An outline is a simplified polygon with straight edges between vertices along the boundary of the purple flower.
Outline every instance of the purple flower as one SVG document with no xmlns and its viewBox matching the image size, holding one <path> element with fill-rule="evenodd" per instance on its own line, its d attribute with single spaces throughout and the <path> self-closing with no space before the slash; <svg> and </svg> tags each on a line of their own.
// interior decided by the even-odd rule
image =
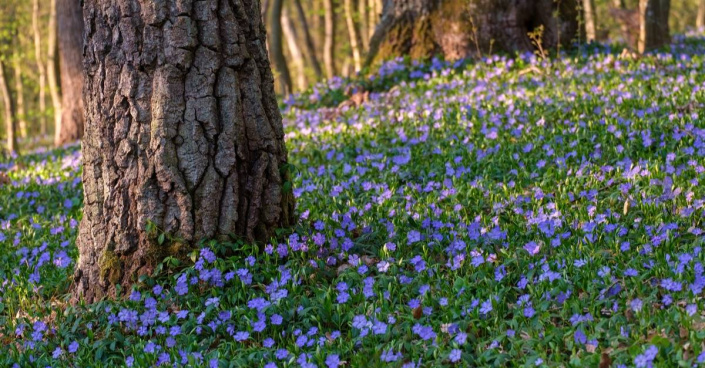
<svg viewBox="0 0 705 368">
<path fill-rule="evenodd" d="M 461 350 L 457 349 L 453 349 L 450 353 L 449 356 L 449 360 L 454 363 L 460 361 L 462 353 Z"/>
<path fill-rule="evenodd" d="M 336 354 L 331 354 L 326 357 L 325 364 L 326 364 L 328 368 L 337 368 L 339 367 L 341 362 L 340 361 L 339 356 Z"/>
<path fill-rule="evenodd" d="M 234 339 L 239 342 L 241 342 L 247 340 L 249 337 L 249 332 L 245 331 L 240 331 L 235 334 Z"/>
<path fill-rule="evenodd" d="M 536 242 L 531 241 L 524 246 L 524 248 L 529 254 L 529 255 L 533 256 L 539 253 L 540 247 Z"/>
</svg>

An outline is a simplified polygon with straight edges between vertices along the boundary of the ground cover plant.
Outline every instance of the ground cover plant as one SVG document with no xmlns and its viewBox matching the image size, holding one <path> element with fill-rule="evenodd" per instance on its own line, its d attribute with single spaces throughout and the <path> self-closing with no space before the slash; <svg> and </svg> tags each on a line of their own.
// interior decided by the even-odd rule
<svg viewBox="0 0 705 368">
<path fill-rule="evenodd" d="M 605 367 L 691 366 L 705 362 L 705 277 L 703 235 L 705 128 L 702 109 L 705 96 L 705 42 L 697 37 L 681 38 L 668 50 L 635 58 L 600 46 L 547 61 L 528 54 L 514 58 L 494 56 L 475 62 L 453 64 L 392 61 L 365 83 L 376 86 L 364 103 L 332 107 L 349 81 L 338 80 L 289 101 L 284 110 L 300 223 L 291 233 L 281 233 L 281 241 L 261 247 L 249 244 L 208 242 L 191 251 L 189 259 L 167 258 L 155 272 L 115 300 L 71 307 L 66 296 L 77 254 L 74 244 L 82 203 L 80 154 L 77 146 L 4 160 L 0 199 L 0 366 L 35 367 L 259 366 L 274 367 L 598 366 Z M 179 241 L 152 228 L 157 243 L 174 247 Z"/>
</svg>

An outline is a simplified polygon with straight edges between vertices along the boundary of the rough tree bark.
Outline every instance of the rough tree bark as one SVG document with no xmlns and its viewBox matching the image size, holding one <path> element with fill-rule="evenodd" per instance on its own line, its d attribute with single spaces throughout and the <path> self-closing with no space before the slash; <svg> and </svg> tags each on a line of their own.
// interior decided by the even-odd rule
<svg viewBox="0 0 705 368">
<path fill-rule="evenodd" d="M 355 19 L 354 13 L 356 7 L 352 0 L 344 0 L 344 9 L 347 26 L 353 61 L 354 68 L 355 72 L 359 72 L 362 67 L 361 41 L 359 28 L 359 24 Z"/>
<path fill-rule="evenodd" d="M 288 8 L 285 8 L 281 15 L 282 30 L 287 42 L 287 46 L 291 57 L 291 63 L 294 69 L 296 84 L 299 91 L 302 91 L 306 89 L 307 85 L 304 60 L 302 51 L 298 44 L 295 28 L 288 14 Z"/>
<path fill-rule="evenodd" d="M 83 77 L 83 65 L 82 61 L 83 47 L 83 17 L 80 2 L 76 0 L 58 0 L 57 7 L 58 38 L 60 62 L 62 108 L 60 129 L 55 132 L 55 145 L 59 146 L 82 138 L 84 129 L 83 101 L 82 97 Z"/>
<path fill-rule="evenodd" d="M 414 58 L 425 58 L 433 55 L 440 54 L 451 60 L 462 58 L 489 51 L 526 52 L 533 50 L 533 46 L 527 34 L 540 26 L 544 27 L 542 42 L 543 48 L 552 48 L 561 45 L 569 45 L 574 39 L 579 29 L 578 25 L 577 0 L 563 0 L 559 2 L 552 0 L 469 0 L 465 1 L 447 0 L 385 0 L 381 19 L 370 42 L 367 64 L 377 60 L 383 60 L 402 55 L 408 55 Z"/>
<path fill-rule="evenodd" d="M 42 61 L 41 40 L 41 35 L 39 25 L 39 0 L 33 0 L 32 26 L 33 32 L 34 43 L 35 61 L 38 72 L 39 95 L 38 97 L 40 134 L 43 136 L 47 134 L 46 101 L 46 67 Z"/>
<path fill-rule="evenodd" d="M 335 60 L 335 12 L 333 0 L 323 0 L 324 10 L 324 39 L 323 58 L 326 75 L 328 79 L 332 78 L 336 75 Z"/>
<path fill-rule="evenodd" d="M 86 108 L 86 129 L 82 147 L 83 158 L 84 212 L 77 240 L 79 254 L 72 288 L 75 301 L 83 297 L 88 303 L 113 294 L 118 283 L 126 287 L 142 275 L 152 271 L 156 262 L 168 255 L 182 255 L 201 239 L 238 237 L 250 240 L 269 241 L 276 228 L 290 226 L 294 221 L 294 198 L 291 190 L 282 122 L 274 91 L 274 83 L 265 47 L 266 33 L 260 14 L 260 0 L 84 0 L 84 22 L 86 26 L 84 63 L 85 69 L 84 96 Z M 147 229 L 150 223 L 177 240 L 159 245 Z"/>
<path fill-rule="evenodd" d="M 705 0 L 699 0 L 698 5 L 698 9 L 696 19 L 696 28 L 700 29 L 704 27 L 705 25 Z"/>
<path fill-rule="evenodd" d="M 307 58 L 315 74 L 317 79 L 321 79 L 322 75 L 322 71 L 316 52 L 316 48 L 308 26 L 308 22 L 303 8 L 300 0 L 294 0 L 294 3 L 304 37 L 306 53 Z M 316 16 L 314 19 L 318 18 Z"/>
<path fill-rule="evenodd" d="M 11 153 L 15 152 L 17 147 L 15 129 L 16 129 L 14 119 L 15 114 L 13 102 L 11 97 L 5 70 L 5 66 L 2 60 L 0 60 L 0 94 L 2 98 L 4 106 L 4 116 L 6 132 L 6 142 L 7 150 Z"/>
<path fill-rule="evenodd" d="M 585 26 L 585 30 L 586 38 L 588 42 L 592 42 L 596 41 L 597 34 L 595 4 L 594 0 L 582 0 L 583 15 Z"/>
<path fill-rule="evenodd" d="M 283 0 L 273 0 L 270 24 L 270 33 L 269 44 L 271 56 L 276 71 L 279 77 L 279 84 L 282 95 L 287 95 L 292 92 L 292 81 L 284 53 L 283 48 L 282 35 L 283 35 L 281 18 L 283 10 Z"/>
<path fill-rule="evenodd" d="M 50 0 L 50 10 L 48 30 L 47 53 L 47 76 L 51 99 L 53 108 L 55 131 L 56 132 L 61 130 L 61 101 L 59 89 L 59 82 L 57 72 L 57 59 L 56 55 L 58 47 L 57 48 L 56 0 Z"/>
<path fill-rule="evenodd" d="M 668 22 L 670 7 L 670 0 L 639 0 L 639 22 L 640 28 L 638 44 L 638 52 L 643 53 L 661 47 L 671 42 Z"/>
</svg>

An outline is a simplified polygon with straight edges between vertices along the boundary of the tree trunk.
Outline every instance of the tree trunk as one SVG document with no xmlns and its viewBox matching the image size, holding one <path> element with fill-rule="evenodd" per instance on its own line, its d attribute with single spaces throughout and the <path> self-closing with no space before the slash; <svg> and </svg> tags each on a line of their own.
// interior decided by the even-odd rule
<svg viewBox="0 0 705 368">
<path fill-rule="evenodd" d="M 39 101 L 38 100 L 39 108 L 39 118 L 40 134 L 43 136 L 47 134 L 46 102 L 46 68 L 42 60 L 41 43 L 41 35 L 39 25 L 39 0 L 33 0 L 33 5 L 32 24 L 34 41 L 35 61 L 38 72 L 39 96 L 38 95 Z"/>
<path fill-rule="evenodd" d="M 638 47 L 638 52 L 643 53 L 666 45 L 671 42 L 668 21 L 670 6 L 670 0 L 639 0 L 640 29 Z"/>
<path fill-rule="evenodd" d="M 698 10 L 696 20 L 696 26 L 700 31 L 705 25 L 705 0 L 699 0 L 698 5 Z"/>
<path fill-rule="evenodd" d="M 625 42 L 631 48 L 636 49 L 637 47 L 640 29 L 639 23 L 640 23 L 638 10 L 631 10 L 627 9 L 624 0 L 613 0 L 610 8 L 610 12 L 620 25 L 621 32 Z"/>
<path fill-rule="evenodd" d="M 16 120 L 18 124 L 20 137 L 25 138 L 27 137 L 27 130 L 26 111 L 24 99 L 24 87 L 22 79 L 22 62 L 19 57 L 15 57 L 13 61 L 14 63 L 15 88 L 16 96 Z"/>
<path fill-rule="evenodd" d="M 59 50 L 60 60 L 62 102 L 61 129 L 55 132 L 55 145 L 60 146 L 82 138 L 84 130 L 83 101 L 82 97 L 83 75 L 82 55 L 83 51 L 83 17 L 80 2 L 76 0 L 58 0 L 57 9 Z"/>
<path fill-rule="evenodd" d="M 334 52 L 335 48 L 335 17 L 333 0 L 323 0 L 324 8 L 324 29 L 325 35 L 323 53 L 323 57 L 326 76 L 329 79 L 336 75 L 335 60 L 335 56 Z"/>
<path fill-rule="evenodd" d="M 368 36 L 365 42 L 367 45 L 368 52 L 369 50 L 369 43 L 373 36 L 380 17 L 381 11 L 381 7 L 378 6 L 380 0 L 367 0 L 369 5 L 368 18 Z"/>
<path fill-rule="evenodd" d="M 359 32 L 361 41 L 360 45 L 361 51 L 364 53 L 366 50 L 368 37 L 368 24 L 367 26 L 368 17 L 367 12 L 368 14 L 367 0 L 356 0 L 357 6 L 357 18 L 359 21 Z"/>
<path fill-rule="evenodd" d="M 362 67 L 362 59 L 360 47 L 361 41 L 360 37 L 359 26 L 354 17 L 355 8 L 353 0 L 344 0 L 344 8 L 351 49 L 353 59 L 353 63 L 355 72 L 359 72 Z"/>
<path fill-rule="evenodd" d="M 10 153 L 14 153 L 16 150 L 16 144 L 15 125 L 14 120 L 15 112 L 5 72 L 5 66 L 0 58 L 0 94 L 3 100 L 4 108 L 4 116 L 6 131 L 6 141 L 7 149 Z"/>
<path fill-rule="evenodd" d="M 294 3 L 298 17 L 300 21 L 305 43 L 306 49 L 306 54 L 310 64 L 315 74 L 317 79 L 322 79 L 322 72 L 321 67 L 316 54 L 316 48 L 309 29 L 308 24 L 304 10 L 301 4 L 300 0 L 294 0 Z"/>
<path fill-rule="evenodd" d="M 527 34 L 540 26 L 544 28 L 541 41 L 543 48 L 554 48 L 563 45 L 570 45 L 579 29 L 578 25 L 577 0 L 565 0 L 558 2 L 551 0 L 470 0 L 466 1 L 446 0 L 385 0 L 381 19 L 370 42 L 367 64 L 377 60 L 383 60 L 402 55 L 408 55 L 415 59 L 428 57 L 439 54 L 451 61 L 491 50 L 511 52 L 528 52 L 533 50 L 533 46 Z"/>
<path fill-rule="evenodd" d="M 306 89 L 307 85 L 303 55 L 301 49 L 298 44 L 297 37 L 294 26 L 287 11 L 289 9 L 285 9 L 282 13 L 281 19 L 283 35 L 286 39 L 289 52 L 291 56 L 291 62 L 294 68 L 294 72 L 296 76 L 297 90 L 302 91 Z"/>
<path fill-rule="evenodd" d="M 594 0 L 582 0 L 584 18 L 585 26 L 586 37 L 588 42 L 592 42 L 596 41 L 597 31 L 596 22 L 596 18 L 595 5 Z"/>
<path fill-rule="evenodd" d="M 283 0 L 273 0 L 270 27 L 270 51 L 272 59 L 274 63 L 276 72 L 278 73 L 281 91 L 282 95 L 287 95 L 292 92 L 292 82 L 283 49 L 282 35 L 283 33 L 281 19 L 283 7 Z"/>
<path fill-rule="evenodd" d="M 84 198 L 84 211 L 77 240 L 79 254 L 73 284 L 74 302 L 82 297 L 91 302 L 114 294 L 116 285 L 129 286 L 167 255 L 182 256 L 201 240 L 241 237 L 249 241 L 270 241 L 275 229 L 293 224 L 295 216 L 282 122 L 274 91 L 274 82 L 265 48 L 266 31 L 260 17 L 260 1 L 210 0 L 194 1 L 170 0 L 160 1 L 142 0 L 142 7 L 130 6 L 135 0 L 84 0 L 85 41 L 85 77 L 86 131 L 82 143 Z M 176 240 L 160 245 L 148 229 L 154 226 Z"/>
<path fill-rule="evenodd" d="M 56 0 L 50 0 L 50 10 L 48 31 L 47 54 L 47 77 L 53 108 L 55 127 L 55 132 L 61 131 L 61 101 L 59 89 L 59 83 L 57 73 L 57 60 L 56 56 L 57 46 L 56 4 Z"/>
</svg>

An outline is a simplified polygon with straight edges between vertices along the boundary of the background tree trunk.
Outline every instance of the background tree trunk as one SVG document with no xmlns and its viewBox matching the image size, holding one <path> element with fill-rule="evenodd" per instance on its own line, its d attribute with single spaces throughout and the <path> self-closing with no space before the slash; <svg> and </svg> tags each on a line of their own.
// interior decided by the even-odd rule
<svg viewBox="0 0 705 368">
<path fill-rule="evenodd" d="M 38 76 L 39 94 L 38 98 L 39 110 L 39 118 L 40 134 L 43 136 L 47 134 L 46 100 L 46 68 L 42 60 L 41 38 L 41 34 L 39 26 L 39 0 L 33 0 L 32 24 L 34 41 L 35 62 L 38 72 Z"/>
<path fill-rule="evenodd" d="M 6 141 L 7 149 L 10 153 L 14 153 L 17 150 L 14 118 L 15 112 L 6 76 L 4 63 L 0 59 L 0 94 L 3 100 L 4 108 L 4 116 L 6 131 Z"/>
<path fill-rule="evenodd" d="M 313 70 L 315 74 L 317 79 L 322 79 L 322 71 L 316 52 L 316 48 L 309 29 L 307 19 L 303 8 L 300 0 L 294 0 L 295 8 L 301 25 L 301 29 L 303 33 L 306 49 L 306 55 Z M 318 17 L 315 15 L 314 19 Z"/>
<path fill-rule="evenodd" d="M 22 78 L 22 62 L 19 56 L 16 56 L 13 61 L 14 65 L 15 86 L 16 98 L 16 119 L 19 130 L 19 136 L 23 138 L 27 138 L 28 131 L 26 117 L 27 116 L 24 98 L 24 86 Z"/>
<path fill-rule="evenodd" d="M 79 139 L 83 136 L 84 124 L 82 91 L 83 83 L 83 67 L 82 63 L 83 45 L 83 16 L 79 1 L 73 0 L 58 0 L 57 8 L 58 34 L 60 62 L 62 104 L 61 129 L 55 132 L 55 145 L 59 146 Z"/>
<path fill-rule="evenodd" d="M 357 8 L 357 16 L 359 27 L 358 26 L 361 41 L 360 46 L 362 52 L 364 53 L 366 50 L 368 39 L 369 39 L 368 32 L 369 29 L 367 24 L 368 20 L 368 7 L 367 0 L 356 0 Z"/>
<path fill-rule="evenodd" d="M 705 26 L 705 0 L 699 0 L 698 5 L 698 10 L 696 20 L 696 26 L 699 30 Z"/>
<path fill-rule="evenodd" d="M 336 75 L 335 60 L 335 10 L 333 0 L 323 0 L 324 8 L 324 36 L 325 34 L 323 53 L 324 66 L 326 71 L 326 77 L 329 79 Z"/>
<path fill-rule="evenodd" d="M 381 11 L 381 6 L 377 6 L 381 2 L 378 0 L 362 0 L 364 1 L 368 1 L 368 5 L 369 9 L 368 14 L 368 36 L 365 42 L 367 44 L 367 48 L 369 51 L 369 43 L 373 36 L 380 17 Z"/>
<path fill-rule="evenodd" d="M 291 64 L 293 65 L 296 78 L 297 87 L 299 91 L 305 90 L 307 86 L 304 61 L 302 52 L 298 44 L 296 32 L 288 13 L 288 8 L 282 12 L 281 21 L 283 34 L 286 39 L 289 52 L 291 56 Z"/>
<path fill-rule="evenodd" d="M 361 43 L 359 27 L 354 14 L 356 7 L 352 0 L 344 0 L 344 9 L 352 55 L 353 59 L 353 64 L 355 72 L 359 72 L 362 67 Z"/>
<path fill-rule="evenodd" d="M 624 0 L 612 0 L 612 4 L 610 8 L 610 14 L 616 19 L 620 26 L 621 32 L 625 42 L 631 48 L 636 49 L 638 46 L 638 41 L 640 29 L 639 21 L 639 14 L 638 10 L 633 10 L 627 9 Z"/>
<path fill-rule="evenodd" d="M 638 47 L 638 52 L 643 53 L 661 47 L 671 42 L 668 22 L 668 18 L 670 9 L 670 0 L 640 0 L 639 4 L 640 28 Z"/>
<path fill-rule="evenodd" d="M 266 35 L 257 0 L 250 2 L 216 0 L 188 1 L 144 1 L 141 9 L 129 6 L 135 0 L 84 0 L 84 21 L 87 26 L 84 61 L 85 75 L 86 132 L 82 144 L 84 196 L 84 211 L 77 240 L 79 255 L 73 282 L 74 301 L 82 296 L 89 302 L 114 294 L 116 283 L 126 287 L 151 270 L 166 255 L 183 256 L 201 239 L 239 237 L 250 240 L 269 241 L 276 228 L 290 226 L 295 219 L 282 122 L 274 91 L 274 83 L 265 46 Z M 158 245 L 153 234 L 147 231 L 149 223 L 179 240 Z"/>
<path fill-rule="evenodd" d="M 586 37 L 588 42 L 592 42 L 596 41 L 597 32 L 596 19 L 595 5 L 594 0 L 582 0 L 582 4 L 584 17 Z"/>
<path fill-rule="evenodd" d="M 382 60 L 401 55 L 408 55 L 415 59 L 441 54 L 450 60 L 471 56 L 477 53 L 490 51 L 524 52 L 533 51 L 532 43 L 526 34 L 543 25 L 542 44 L 543 48 L 553 48 L 571 43 L 578 31 L 577 0 L 565 0 L 558 2 L 551 0 L 470 0 L 466 1 L 444 0 L 385 0 L 381 19 L 371 40 L 367 60 L 368 64 L 376 60 Z"/>
<path fill-rule="evenodd" d="M 272 59 L 274 63 L 276 72 L 278 73 L 281 91 L 282 95 L 287 95 L 292 92 L 292 82 L 283 49 L 282 35 L 283 35 L 281 19 L 283 7 L 283 0 L 273 0 L 270 24 L 270 51 Z"/>
<path fill-rule="evenodd" d="M 55 127 L 55 132 L 61 131 L 61 101 L 59 89 L 59 82 L 57 74 L 57 60 L 56 56 L 57 48 L 56 4 L 56 0 L 50 0 L 50 10 L 48 30 L 47 53 L 47 77 L 53 108 Z"/>
</svg>

